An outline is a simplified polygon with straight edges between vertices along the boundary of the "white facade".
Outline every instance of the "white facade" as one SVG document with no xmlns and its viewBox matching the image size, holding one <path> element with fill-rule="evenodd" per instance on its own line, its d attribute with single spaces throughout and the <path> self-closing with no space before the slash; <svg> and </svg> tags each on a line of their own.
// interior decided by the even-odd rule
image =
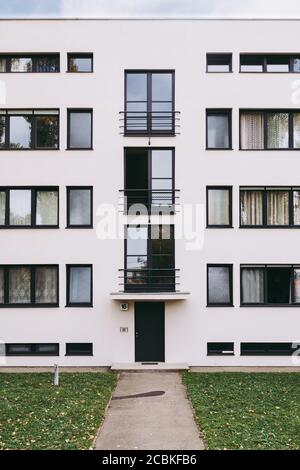
<svg viewBox="0 0 300 470">
<path fill-rule="evenodd" d="M 4 109 L 60 108 L 60 150 L 0 151 L 0 186 L 59 186 L 59 229 L 9 229 L 0 231 L 1 244 L 0 264 L 59 264 L 59 308 L 0 308 L 0 339 L 5 343 L 60 343 L 60 357 L 5 357 L 8 366 L 27 365 L 101 366 L 135 362 L 134 295 L 130 297 L 128 311 L 120 311 L 121 296 L 115 300 L 111 294 L 118 292 L 118 269 L 124 267 L 124 243 L 123 239 L 101 240 L 97 237 L 97 208 L 103 204 L 119 205 L 119 189 L 124 189 L 124 147 L 148 147 L 148 137 L 124 137 L 120 132 L 119 112 L 124 109 L 124 70 L 175 70 L 175 107 L 180 113 L 180 136 L 151 137 L 151 147 L 175 147 L 175 187 L 180 189 L 180 204 L 203 204 L 203 215 L 200 232 L 204 232 L 204 243 L 200 250 L 187 250 L 186 240 L 176 240 L 175 256 L 176 268 L 180 269 L 180 291 L 187 294 L 180 300 L 170 293 L 165 301 L 165 362 L 207 366 L 292 365 L 291 357 L 271 356 L 240 356 L 240 342 L 289 343 L 300 341 L 300 307 L 240 307 L 240 264 L 300 264 L 298 229 L 239 229 L 239 186 L 300 186 L 300 151 L 239 151 L 239 108 L 300 108 L 295 99 L 295 90 L 300 83 L 297 74 L 264 73 L 258 74 L 239 73 L 239 53 L 298 53 L 299 21 L 191 20 L 1 20 L 0 25 L 0 53 L 60 53 L 60 73 L 54 74 L 1 74 L 1 89 L 6 88 L 0 106 Z M 66 229 L 66 186 L 93 186 L 94 229 Z M 93 307 L 66 308 L 66 264 L 93 264 Z M 233 229 L 205 229 L 206 186 L 232 186 L 233 206 Z M 206 264 L 233 264 L 233 307 L 207 307 Z M 93 150 L 79 151 L 67 150 L 67 108 L 93 108 Z M 232 150 L 206 150 L 206 108 L 232 108 Z M 233 53 L 233 73 L 206 74 L 206 55 L 210 52 Z M 93 52 L 94 73 L 67 73 L 67 52 Z M 235 356 L 207 356 L 207 342 L 235 342 Z M 65 356 L 65 343 L 93 343 L 93 356 Z M 121 327 L 129 328 L 127 332 L 120 332 Z"/>
</svg>

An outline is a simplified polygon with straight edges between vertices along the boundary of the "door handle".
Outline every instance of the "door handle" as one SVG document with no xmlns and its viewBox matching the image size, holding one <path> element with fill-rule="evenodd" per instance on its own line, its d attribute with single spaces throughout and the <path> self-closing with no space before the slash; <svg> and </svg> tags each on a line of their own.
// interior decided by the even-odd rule
<svg viewBox="0 0 300 470">
<path fill-rule="evenodd" d="M 139 338 L 139 332 L 135 332 L 136 339 L 138 336 Z"/>
</svg>

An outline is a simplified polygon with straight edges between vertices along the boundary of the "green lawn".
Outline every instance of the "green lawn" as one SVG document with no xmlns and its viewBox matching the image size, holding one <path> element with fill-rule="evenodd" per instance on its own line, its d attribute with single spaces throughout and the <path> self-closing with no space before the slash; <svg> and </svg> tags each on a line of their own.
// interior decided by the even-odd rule
<svg viewBox="0 0 300 470">
<path fill-rule="evenodd" d="M 192 373 L 183 373 L 183 381 L 187 388 L 188 396 L 193 405 L 197 422 L 207 445 L 207 449 L 246 449 L 291 450 L 300 449 L 300 374 L 294 373 L 214 373 L 210 374 Z"/>
<path fill-rule="evenodd" d="M 107 403 L 116 384 L 116 375 L 111 373 L 60 373 L 60 387 L 53 386 L 53 374 L 46 373 L 32 374 L 12 374 L 0 373 L 0 450 L 7 449 L 89 449 L 102 421 Z"/>
</svg>

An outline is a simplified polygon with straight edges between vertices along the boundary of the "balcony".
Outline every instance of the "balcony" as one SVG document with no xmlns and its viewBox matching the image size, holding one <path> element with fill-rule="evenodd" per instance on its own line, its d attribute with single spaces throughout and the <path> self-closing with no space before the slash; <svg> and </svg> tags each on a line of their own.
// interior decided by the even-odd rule
<svg viewBox="0 0 300 470">
<path fill-rule="evenodd" d="M 119 117 L 121 134 L 125 136 L 148 136 L 149 138 L 152 136 L 175 136 L 179 134 L 180 122 L 180 111 L 124 111 L 126 112 L 119 112 L 120 118 Z"/>
<path fill-rule="evenodd" d="M 145 189 L 126 189 L 124 190 L 120 190 L 119 209 L 125 214 L 132 213 L 135 215 L 165 214 L 174 215 L 179 207 L 179 194 L 180 190 L 174 189 L 157 189 L 153 190 Z"/>
</svg>

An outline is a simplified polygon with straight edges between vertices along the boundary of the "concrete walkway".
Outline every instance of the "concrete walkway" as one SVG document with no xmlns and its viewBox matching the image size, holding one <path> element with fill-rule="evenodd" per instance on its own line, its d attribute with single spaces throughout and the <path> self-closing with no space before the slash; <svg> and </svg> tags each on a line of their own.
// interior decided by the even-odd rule
<svg viewBox="0 0 300 470">
<path fill-rule="evenodd" d="M 174 372 L 136 372 L 132 373 L 122 372 L 107 413 L 106 417 L 95 444 L 95 449 L 108 450 L 133 450 L 137 449 L 148 450 L 204 450 L 204 445 L 193 417 L 193 413 L 189 402 L 186 397 L 186 393 L 179 374 Z M 148 392 L 165 392 L 156 396 L 147 396 Z M 139 394 L 146 394 L 146 396 L 125 398 L 120 398 Z"/>
</svg>

